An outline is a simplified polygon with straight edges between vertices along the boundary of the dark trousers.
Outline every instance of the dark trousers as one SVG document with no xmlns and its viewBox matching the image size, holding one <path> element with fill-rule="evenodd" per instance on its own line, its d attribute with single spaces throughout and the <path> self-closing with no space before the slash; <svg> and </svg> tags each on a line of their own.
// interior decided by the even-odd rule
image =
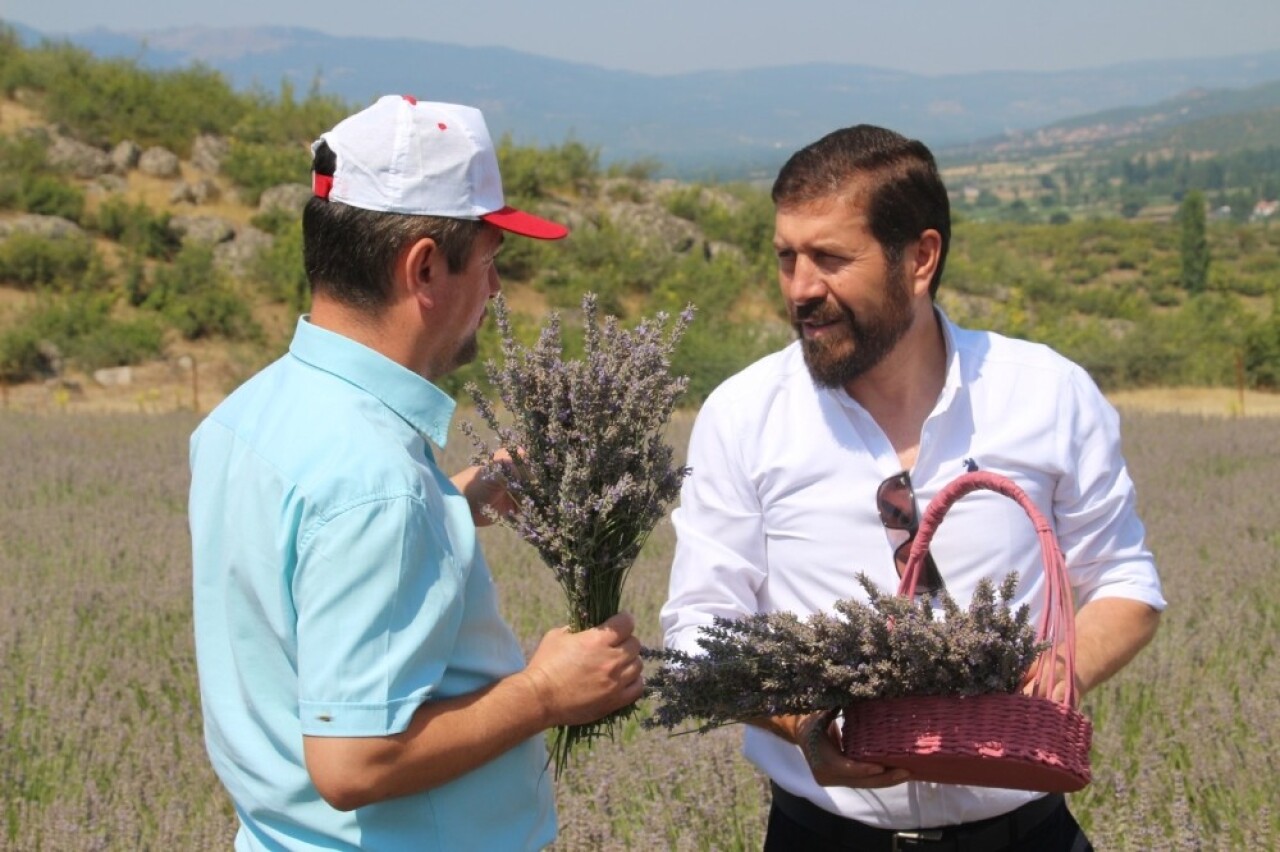
<svg viewBox="0 0 1280 852">
<path fill-rule="evenodd" d="M 897 848 L 903 852 L 918 850 L 925 852 L 1093 852 L 1093 847 L 1064 802 L 1039 824 L 1013 844 L 994 846 L 970 843 L 960 834 L 947 831 L 940 840 L 900 840 Z M 894 848 L 890 832 L 886 832 L 882 842 L 869 844 L 851 844 L 831 839 L 807 827 L 781 811 L 775 803 L 770 812 L 764 852 L 834 852 L 890 850 Z"/>
</svg>

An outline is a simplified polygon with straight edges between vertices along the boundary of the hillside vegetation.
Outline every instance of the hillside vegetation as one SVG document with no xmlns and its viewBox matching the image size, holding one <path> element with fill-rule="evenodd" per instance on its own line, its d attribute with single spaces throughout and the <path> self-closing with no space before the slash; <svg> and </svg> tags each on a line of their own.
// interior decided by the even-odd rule
<svg viewBox="0 0 1280 852">
<path fill-rule="evenodd" d="M 1032 132 L 1012 132 L 1002 137 L 941 150 L 940 157 L 957 180 L 959 207 L 975 218 L 1018 222 L 1061 221 L 1098 216 L 1164 220 L 1189 191 L 1201 191 L 1218 217 L 1238 222 L 1265 220 L 1277 212 L 1267 205 L 1280 199 L 1280 80 L 1244 89 L 1193 90 L 1154 105 L 1102 111 L 1051 124 Z"/>
<path fill-rule="evenodd" d="M 5 385 L 51 383 L 65 393 L 86 382 L 113 380 L 104 367 L 198 364 L 222 393 L 282 351 L 307 298 L 301 263 L 299 210 L 308 193 L 309 142 L 355 107 L 315 91 L 236 92 L 215 72 L 196 66 L 177 72 L 148 71 L 127 60 L 98 60 L 74 47 L 52 44 L 29 49 L 0 32 L 0 379 Z M 1215 198 L 1188 183 L 1170 193 L 1162 214 L 1127 218 L 1119 210 L 1071 198 L 1053 175 L 1053 204 L 1023 197 L 970 200 L 965 187 L 978 171 L 993 173 L 1000 164 L 970 165 L 947 173 L 957 212 L 955 238 L 940 301 L 953 319 L 1047 342 L 1086 365 L 1106 389 L 1192 384 L 1275 389 L 1280 385 L 1280 322 L 1276 292 L 1280 271 L 1280 227 L 1205 216 Z M 693 376 L 688 401 L 696 404 L 721 379 L 791 338 L 774 284 L 771 204 L 760 186 L 654 181 L 655 162 L 600 167 L 598 152 L 576 140 L 541 148 L 519 146 L 503 138 L 498 151 L 509 201 L 568 223 L 574 233 L 563 243 L 509 240 L 499 262 L 520 333 L 531 335 L 548 309 L 560 310 L 571 327 L 584 291 L 597 292 L 604 310 L 627 319 L 695 304 L 699 313 L 680 349 L 676 368 Z M 451 377 L 449 391 L 483 374 L 478 363 Z M 496 340 L 483 334 L 482 356 L 495 354 Z"/>
</svg>

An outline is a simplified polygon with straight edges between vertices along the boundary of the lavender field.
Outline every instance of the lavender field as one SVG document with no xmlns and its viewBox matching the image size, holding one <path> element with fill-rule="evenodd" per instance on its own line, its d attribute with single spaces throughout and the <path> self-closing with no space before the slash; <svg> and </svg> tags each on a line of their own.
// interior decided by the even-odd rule
<svg viewBox="0 0 1280 852">
<path fill-rule="evenodd" d="M 204 757 L 190 626 L 190 574 L 185 523 L 186 439 L 195 422 L 193 415 L 55 417 L 0 413 L 0 850 L 228 849 L 234 832 L 234 815 Z M 1270 849 L 1280 845 L 1280 587 L 1280 421 L 1126 413 L 1126 447 L 1171 606 L 1157 640 L 1127 671 L 1085 699 L 1095 724 L 1094 783 L 1071 800 L 1099 850 Z M 634 726 L 616 743 L 602 743 L 565 772 L 558 786 L 562 831 L 556 850 L 645 849 L 759 849 L 767 786 L 737 754 L 738 730 L 673 737 Z M 499 528 L 482 533 L 510 619 L 530 647 L 545 629 L 564 620 L 559 591 L 531 550 Z M 643 640 L 654 645 L 671 544 L 670 525 L 659 525 L 627 587 Z M 460 465 L 469 448 L 459 435 L 448 455 L 450 466 Z"/>
</svg>

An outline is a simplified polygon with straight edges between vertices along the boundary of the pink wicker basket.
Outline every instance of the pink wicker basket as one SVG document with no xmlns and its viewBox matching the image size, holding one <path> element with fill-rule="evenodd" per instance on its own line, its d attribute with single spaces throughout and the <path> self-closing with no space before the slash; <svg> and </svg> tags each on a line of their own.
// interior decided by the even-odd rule
<svg viewBox="0 0 1280 852">
<path fill-rule="evenodd" d="M 1037 638 L 1053 643 L 1031 667 L 1052 693 L 1057 671 L 1054 660 L 1064 661 L 1064 701 L 1018 694 L 996 694 L 960 697 L 936 696 L 905 697 L 856 702 L 844 708 L 843 751 L 852 760 L 911 770 L 914 780 L 1050 792 L 1072 792 L 1085 787 L 1091 779 L 1089 753 L 1093 729 L 1088 719 L 1076 710 L 1074 611 L 1064 560 L 1049 523 L 1022 489 L 1004 476 L 982 471 L 963 475 L 939 492 L 924 512 L 898 592 L 908 596 L 915 587 L 929 543 L 949 507 L 966 494 L 979 489 L 993 490 L 1017 501 L 1034 521 L 1041 547 L 1047 590 Z"/>
</svg>

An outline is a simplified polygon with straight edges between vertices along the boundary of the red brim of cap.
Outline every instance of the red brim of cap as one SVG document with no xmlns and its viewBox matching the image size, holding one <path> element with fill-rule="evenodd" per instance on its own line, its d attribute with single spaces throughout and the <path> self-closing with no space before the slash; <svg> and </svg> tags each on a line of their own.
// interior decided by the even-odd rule
<svg viewBox="0 0 1280 852">
<path fill-rule="evenodd" d="M 565 237 L 569 232 L 567 227 L 516 209 L 506 205 L 499 210 L 483 215 L 481 219 L 503 230 L 533 238 L 545 240 L 556 240 Z"/>
</svg>

